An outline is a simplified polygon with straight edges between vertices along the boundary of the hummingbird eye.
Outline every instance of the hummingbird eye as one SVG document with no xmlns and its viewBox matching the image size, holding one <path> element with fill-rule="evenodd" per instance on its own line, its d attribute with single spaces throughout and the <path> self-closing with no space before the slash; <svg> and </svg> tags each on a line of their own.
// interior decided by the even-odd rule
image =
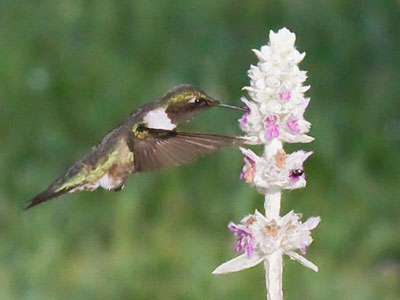
<svg viewBox="0 0 400 300">
<path fill-rule="evenodd" d="M 193 98 L 188 101 L 189 103 L 193 103 L 199 105 L 206 104 L 207 102 L 205 98 L 200 97 L 200 98 L 195 97 Z"/>
</svg>

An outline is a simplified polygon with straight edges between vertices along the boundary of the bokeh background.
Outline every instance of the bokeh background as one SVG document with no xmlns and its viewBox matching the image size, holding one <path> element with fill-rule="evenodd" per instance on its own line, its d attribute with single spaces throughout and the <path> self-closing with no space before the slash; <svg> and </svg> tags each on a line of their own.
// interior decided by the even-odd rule
<svg viewBox="0 0 400 300">
<path fill-rule="evenodd" d="M 243 159 L 237 149 L 226 149 L 180 168 L 131 176 L 123 192 L 115 193 L 102 190 L 65 196 L 28 211 L 21 211 L 24 205 L 86 152 L 135 108 L 162 95 L 171 87 L 181 83 L 192 83 L 224 101 L 237 105 L 244 92 L 240 89 L 248 84 L 247 69 L 257 61 L 251 50 L 268 42 L 268 32 L 285 26 L 297 34 L 297 48 L 308 53 L 300 68 L 308 71 L 311 90 L 306 94 L 313 99 L 305 117 L 314 124 L 310 134 L 317 139 L 309 145 L 291 145 L 288 150 L 304 149 L 316 152 L 306 163 L 308 188 L 283 194 L 283 214 L 293 209 L 306 217 L 321 215 L 322 222 L 312 235 L 315 239 L 306 256 L 320 267 L 320 273 L 315 273 L 286 258 L 284 272 L 284 299 L 376 299 L 389 300 L 400 299 L 400 175 L 400 1 L 273 1 L 257 0 L 113 1 L 109 0 L 23 1 L 0 0 L 0 299 L 265 299 L 264 273 L 262 265 L 240 273 L 217 277 L 210 272 L 222 262 L 234 256 L 233 237 L 227 229 L 227 224 L 263 207 L 263 197 L 238 178 Z M 206 113 L 184 128 L 191 131 L 239 134 L 237 111 L 214 110 Z"/>
</svg>

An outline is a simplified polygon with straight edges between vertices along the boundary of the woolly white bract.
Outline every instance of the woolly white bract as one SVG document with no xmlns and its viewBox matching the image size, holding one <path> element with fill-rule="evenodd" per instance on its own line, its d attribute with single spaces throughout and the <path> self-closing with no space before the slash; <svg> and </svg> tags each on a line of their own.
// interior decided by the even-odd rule
<svg viewBox="0 0 400 300">
<path fill-rule="evenodd" d="M 213 274 L 221 274 L 239 271 L 254 266 L 267 258 L 274 252 L 279 251 L 290 256 L 293 259 L 298 261 L 307 267 L 318 272 L 318 267 L 294 251 L 299 249 L 302 254 L 306 254 L 306 248 L 312 243 L 311 232 L 320 222 L 320 217 L 312 217 L 308 219 L 303 224 L 300 220 L 302 214 L 297 214 L 292 211 L 278 220 L 267 218 L 257 211 L 255 213 L 247 216 L 237 225 L 231 222 L 228 227 L 236 235 L 237 239 L 236 252 L 243 252 L 244 254 L 219 266 L 214 270 Z"/>
<path fill-rule="evenodd" d="M 248 111 L 239 120 L 239 124 L 251 144 L 265 144 L 263 155 L 259 156 L 249 149 L 241 148 L 244 159 L 244 165 L 240 175 L 241 179 L 255 187 L 260 193 L 265 195 L 265 216 L 258 211 L 246 217 L 238 224 L 232 222 L 227 225 L 236 238 L 235 251 L 243 254 L 224 263 L 215 269 L 213 274 L 223 274 L 243 270 L 264 262 L 266 274 L 267 300 L 283 300 L 282 283 L 282 255 L 284 254 L 317 272 L 319 268 L 297 252 L 305 254 L 306 248 L 312 243 L 311 230 L 316 228 L 320 221 L 320 217 L 311 217 L 303 223 L 300 221 L 301 215 L 292 211 L 280 218 L 281 190 L 302 188 L 306 186 L 306 180 L 303 164 L 313 152 L 297 151 L 287 155 L 283 148 L 284 143 L 310 142 L 314 139 L 308 135 L 311 124 L 304 119 L 304 114 L 310 100 L 303 95 L 311 87 L 302 85 L 306 79 L 306 72 L 299 69 L 298 65 L 306 55 L 295 49 L 295 34 L 284 28 L 275 33 L 270 31 L 270 40 L 268 46 L 262 46 L 260 50 L 253 50 L 259 60 L 256 66 L 251 66 L 248 72 L 250 79 L 250 86 L 245 87 L 252 100 L 241 97 Z"/>
<path fill-rule="evenodd" d="M 274 139 L 292 143 L 300 142 L 305 143 L 310 142 L 314 139 L 306 134 L 310 128 L 310 123 L 304 119 L 303 115 L 309 103 L 310 99 L 304 97 L 304 94 L 311 86 L 302 86 L 307 77 L 306 72 L 299 69 L 298 65 L 304 57 L 305 53 L 300 54 L 294 46 L 295 39 L 295 35 L 285 28 L 278 31 L 278 33 L 270 32 L 270 42 L 268 46 L 262 46 L 260 50 L 253 50 L 259 59 L 259 61 L 256 66 L 251 66 L 248 74 L 250 78 L 250 86 L 245 87 L 254 102 L 249 101 L 243 97 L 242 100 L 249 111 L 239 120 L 240 126 L 250 137 L 256 137 L 255 142 L 265 144 Z"/>
<path fill-rule="evenodd" d="M 260 193 L 265 194 L 269 190 L 274 189 L 293 189 L 305 187 L 306 183 L 305 176 L 303 169 L 303 162 L 313 153 L 311 152 L 298 151 L 291 154 L 287 154 L 283 150 L 277 151 L 275 155 L 270 158 L 258 157 L 253 151 L 244 148 L 240 148 L 243 155 L 245 163 L 241 173 L 241 178 L 247 182 L 253 184 L 258 189 Z"/>
</svg>

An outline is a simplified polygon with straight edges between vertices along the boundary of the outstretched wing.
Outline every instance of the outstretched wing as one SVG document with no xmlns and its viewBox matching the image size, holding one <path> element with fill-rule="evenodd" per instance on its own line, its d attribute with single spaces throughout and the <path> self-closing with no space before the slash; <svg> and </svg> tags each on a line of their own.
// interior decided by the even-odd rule
<svg viewBox="0 0 400 300">
<path fill-rule="evenodd" d="M 142 172 L 154 170 L 166 166 L 179 166 L 193 160 L 202 155 L 216 151 L 220 148 L 234 144 L 241 144 L 243 139 L 232 137 L 219 135 L 195 133 L 187 133 L 165 130 L 148 128 L 140 125 L 134 132 L 128 144 L 134 154 L 135 172 Z"/>
</svg>

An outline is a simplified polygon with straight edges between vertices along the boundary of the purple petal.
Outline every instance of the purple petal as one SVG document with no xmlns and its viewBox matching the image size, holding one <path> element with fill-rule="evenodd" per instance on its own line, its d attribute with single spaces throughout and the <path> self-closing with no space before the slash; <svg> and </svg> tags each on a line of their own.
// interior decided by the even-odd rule
<svg viewBox="0 0 400 300">
<path fill-rule="evenodd" d="M 239 121 L 239 125 L 242 130 L 247 123 L 247 118 L 250 113 L 251 112 L 247 112 L 237 121 Z"/>
<path fill-rule="evenodd" d="M 247 110 L 242 117 L 242 118 L 239 119 L 239 125 L 242 130 L 247 123 L 247 119 L 251 112 L 250 106 L 250 102 L 245 99 L 246 98 L 241 98 L 241 100 L 245 105 L 246 110 Z"/>
<path fill-rule="evenodd" d="M 241 101 L 244 103 L 248 113 L 249 113 L 251 112 L 250 103 L 247 99 L 243 98 L 241 98 Z"/>
<path fill-rule="evenodd" d="M 291 92 L 289 90 L 283 89 L 279 94 L 280 100 L 284 100 L 286 101 L 290 100 L 291 96 Z"/>
<path fill-rule="evenodd" d="M 279 129 L 278 131 L 279 126 L 277 125 L 273 125 L 275 126 L 266 127 L 266 129 L 265 136 L 267 140 L 271 140 L 278 137 L 279 135 Z"/>
<path fill-rule="evenodd" d="M 253 166 L 255 164 L 255 160 L 248 155 L 247 154 L 243 154 L 245 159 L 245 163 L 248 163 Z"/>
<path fill-rule="evenodd" d="M 279 125 L 277 124 L 278 118 L 276 115 L 270 115 L 272 116 L 268 116 L 265 120 L 265 135 L 266 139 L 271 140 L 278 137 L 279 135 Z"/>
<path fill-rule="evenodd" d="M 298 119 L 293 118 L 289 118 L 287 122 L 286 121 L 286 125 L 291 132 L 296 134 L 300 133 L 300 127 L 299 129 Z"/>
<path fill-rule="evenodd" d="M 228 224 L 229 231 L 230 230 L 236 237 L 236 239 L 235 252 L 240 253 L 246 253 L 249 258 L 252 256 L 255 250 L 253 238 L 250 232 L 246 230 L 243 227 L 245 226 L 239 226 L 232 222 Z"/>
</svg>

